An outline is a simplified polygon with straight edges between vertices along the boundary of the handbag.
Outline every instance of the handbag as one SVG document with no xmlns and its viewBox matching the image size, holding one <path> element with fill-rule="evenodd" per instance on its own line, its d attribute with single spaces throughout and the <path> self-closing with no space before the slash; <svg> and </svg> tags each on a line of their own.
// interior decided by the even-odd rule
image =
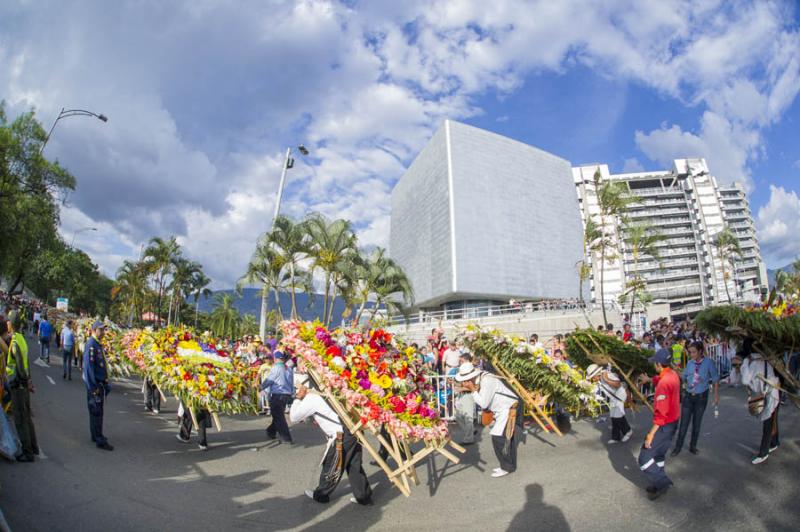
<svg viewBox="0 0 800 532">
<path fill-rule="evenodd" d="M 481 423 L 483 426 L 487 426 L 491 425 L 494 420 L 494 415 L 492 411 L 490 410 L 482 410 L 481 415 Z"/>
<path fill-rule="evenodd" d="M 748 398 L 748 411 L 751 416 L 757 417 L 761 416 L 765 409 L 766 405 L 766 388 L 763 393 L 755 394 L 750 394 Z M 765 359 L 764 364 L 764 377 L 766 380 L 767 374 L 767 363 Z"/>
</svg>

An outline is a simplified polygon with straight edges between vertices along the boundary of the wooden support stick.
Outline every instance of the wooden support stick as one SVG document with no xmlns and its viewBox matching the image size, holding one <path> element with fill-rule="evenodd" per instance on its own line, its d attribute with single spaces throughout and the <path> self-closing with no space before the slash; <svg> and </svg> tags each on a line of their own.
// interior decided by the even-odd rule
<svg viewBox="0 0 800 532">
<path fill-rule="evenodd" d="M 461 454 L 464 454 L 467 450 L 462 446 L 458 444 L 451 439 L 449 440 L 448 440 L 446 445 L 450 445 L 455 450 Z"/>
<path fill-rule="evenodd" d="M 190 414 L 195 430 L 199 430 L 199 425 L 197 419 L 196 414 L 193 407 L 189 407 L 189 410 Z"/>
<path fill-rule="evenodd" d="M 391 472 L 390 477 L 394 477 L 403 473 L 407 469 L 412 467 L 419 462 L 435 451 L 437 449 L 434 447 L 427 447 L 414 455 L 412 459 L 405 462 L 397 469 Z"/>
<path fill-rule="evenodd" d="M 167 399 L 165 395 L 162 391 L 159 385 L 157 384 L 155 384 L 156 387 L 160 395 L 162 402 L 165 403 L 167 402 Z"/>
<path fill-rule="evenodd" d="M 404 463 L 408 463 L 416 457 L 412 452 L 410 446 L 406 440 L 402 440 L 402 447 L 405 452 L 407 459 Z M 420 483 L 419 479 L 416 472 L 416 468 L 413 467 L 407 470 L 415 485 L 419 485 Z"/>
<path fill-rule="evenodd" d="M 399 448 L 395 434 L 393 432 L 389 431 L 391 443 L 395 453 L 396 459 L 396 463 L 401 466 L 403 462 L 402 455 Z M 410 490 L 408 475 L 407 471 L 403 470 L 401 474 L 401 480 L 406 488 Z"/>
<path fill-rule="evenodd" d="M 446 457 L 449 460 L 455 464 L 457 464 L 460 462 L 460 458 L 452 453 L 444 447 L 435 447 L 434 449 L 439 453 Z"/>
<path fill-rule="evenodd" d="M 215 412 L 211 412 L 212 419 L 217 431 L 218 432 L 222 432 L 222 427 L 218 414 Z"/>
</svg>

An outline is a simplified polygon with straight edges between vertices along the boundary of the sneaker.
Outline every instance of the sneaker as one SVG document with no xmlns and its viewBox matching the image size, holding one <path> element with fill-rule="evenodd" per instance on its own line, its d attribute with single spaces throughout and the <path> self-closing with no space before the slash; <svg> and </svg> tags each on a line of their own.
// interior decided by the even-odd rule
<svg viewBox="0 0 800 532">
<path fill-rule="evenodd" d="M 765 455 L 767 456 L 756 456 L 752 458 L 751 462 L 753 465 L 757 465 L 767 460 L 769 455 Z"/>
<path fill-rule="evenodd" d="M 774 452 L 775 451 L 779 448 L 779 444 L 775 444 L 777 445 L 770 447 L 769 452 L 770 453 Z"/>
<path fill-rule="evenodd" d="M 108 451 L 112 451 L 115 449 L 114 448 L 110 443 L 106 442 L 104 443 L 96 446 L 100 449 L 102 449 Z"/>
<path fill-rule="evenodd" d="M 498 467 L 499 468 L 495 468 L 491 471 L 494 473 L 500 471 L 502 471 L 502 468 Z"/>
<path fill-rule="evenodd" d="M 681 448 L 680 447 L 675 447 L 671 453 L 671 456 L 676 456 L 681 452 Z"/>
<path fill-rule="evenodd" d="M 200 443 L 199 445 L 198 443 L 198 448 L 205 451 L 206 450 L 208 449 L 208 445 L 204 443 Z"/>
<path fill-rule="evenodd" d="M 491 477 L 494 478 L 499 478 L 505 476 L 509 474 L 509 472 L 502 469 L 497 469 L 492 473 Z"/>
<path fill-rule="evenodd" d="M 188 438 L 184 439 L 180 434 L 177 434 L 176 437 L 180 442 L 186 444 L 190 443 L 190 439 Z"/>
<path fill-rule="evenodd" d="M 304 491 L 304 494 L 310 499 L 314 500 L 313 493 L 315 493 L 311 490 L 308 489 Z"/>
<path fill-rule="evenodd" d="M 629 441 L 633 434 L 633 430 L 631 429 L 623 436 L 622 441 L 622 442 L 626 442 Z"/>
<path fill-rule="evenodd" d="M 689 450 L 691 454 L 698 455 L 699 453 L 699 449 L 695 448 L 690 448 Z"/>
<path fill-rule="evenodd" d="M 152 412 L 153 414 L 157 415 L 161 412 L 157 409 L 153 409 Z"/>
<path fill-rule="evenodd" d="M 607 443 L 610 444 L 616 444 L 621 442 L 612 438 L 613 439 L 609 439 Z"/>
</svg>

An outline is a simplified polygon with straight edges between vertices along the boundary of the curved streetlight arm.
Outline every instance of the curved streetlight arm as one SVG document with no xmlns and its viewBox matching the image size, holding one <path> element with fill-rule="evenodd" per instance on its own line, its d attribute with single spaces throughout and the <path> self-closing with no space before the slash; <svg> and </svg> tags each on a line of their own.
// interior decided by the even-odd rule
<svg viewBox="0 0 800 532">
<path fill-rule="evenodd" d="M 74 116 L 85 116 L 97 118 L 105 123 L 109 120 L 105 115 L 92 112 L 87 110 L 79 109 L 68 109 L 62 108 L 58 116 L 51 127 L 40 149 L 40 154 L 42 153 L 54 130 L 57 124 L 62 118 L 66 118 Z"/>
</svg>

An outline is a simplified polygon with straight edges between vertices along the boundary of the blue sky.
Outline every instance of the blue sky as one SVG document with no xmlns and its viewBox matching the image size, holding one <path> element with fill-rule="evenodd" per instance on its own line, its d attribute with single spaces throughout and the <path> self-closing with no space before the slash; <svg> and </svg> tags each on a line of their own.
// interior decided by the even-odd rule
<svg viewBox="0 0 800 532">
<path fill-rule="evenodd" d="M 800 161 L 797 94 L 800 89 L 800 34 L 797 5 L 794 1 L 650 0 L 581 1 L 507 0 L 447 2 L 347 1 L 178 0 L 167 2 L 76 0 L 65 13 L 59 0 L 11 1 L 0 3 L 0 94 L 12 116 L 33 107 L 48 126 L 62 106 L 86 108 L 109 115 L 109 123 L 76 118 L 60 123 L 45 152 L 75 173 L 79 186 L 62 212 L 62 232 L 68 240 L 80 227 L 95 226 L 99 231 L 78 233 L 76 241 L 111 275 L 125 258 L 135 258 L 150 236 L 176 234 L 190 257 L 201 262 L 218 287 L 230 286 L 244 269 L 258 235 L 269 227 L 285 146 L 304 143 L 312 153 L 291 169 L 282 211 L 297 218 L 312 210 L 353 220 L 363 246 L 387 245 L 391 187 L 445 118 L 464 121 L 546 149 L 575 163 L 606 162 L 613 171 L 668 168 L 673 157 L 705 156 L 719 182 L 741 181 L 749 192 L 763 254 L 769 266 L 782 266 L 800 253 Z"/>
</svg>

